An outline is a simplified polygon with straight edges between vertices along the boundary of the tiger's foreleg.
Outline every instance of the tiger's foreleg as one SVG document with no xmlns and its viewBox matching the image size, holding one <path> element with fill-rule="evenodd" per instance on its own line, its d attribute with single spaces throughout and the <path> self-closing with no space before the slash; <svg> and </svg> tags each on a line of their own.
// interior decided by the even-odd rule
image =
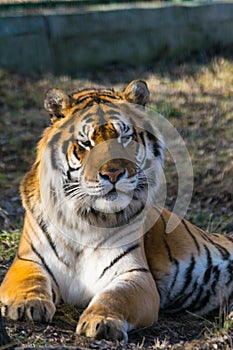
<svg viewBox="0 0 233 350">
<path fill-rule="evenodd" d="M 2 315 L 10 318 L 14 320 L 18 320 L 25 317 L 30 320 L 35 321 L 43 321 L 50 322 L 55 312 L 55 306 L 52 300 L 52 291 L 51 284 L 42 267 L 33 262 L 20 260 L 17 257 L 9 270 L 0 288 L 0 298 L 2 305 Z"/>
<path fill-rule="evenodd" d="M 33 321 L 51 321 L 52 318 L 55 312 L 55 306 L 53 300 L 52 282 L 51 277 L 44 267 L 41 261 L 36 257 L 27 241 L 22 236 L 17 256 L 5 277 L 5 278 L 0 288 L 0 299 L 2 307 L 2 315 L 15 320 L 26 318 Z"/>
<path fill-rule="evenodd" d="M 149 271 L 148 273 L 136 272 L 129 274 L 112 282 L 103 292 L 93 298 L 88 307 L 82 315 L 77 326 L 76 332 L 80 335 L 85 335 L 90 337 L 110 339 L 127 340 L 127 331 L 135 328 L 148 326 L 153 324 L 158 318 L 160 299 L 155 283 Z"/>
</svg>

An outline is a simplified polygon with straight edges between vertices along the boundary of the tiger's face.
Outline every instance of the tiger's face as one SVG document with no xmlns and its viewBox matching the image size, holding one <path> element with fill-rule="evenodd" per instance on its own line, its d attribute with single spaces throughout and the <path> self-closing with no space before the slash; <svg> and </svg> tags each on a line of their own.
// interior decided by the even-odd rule
<svg viewBox="0 0 233 350">
<path fill-rule="evenodd" d="M 53 124 L 46 137 L 44 156 L 44 173 L 51 174 L 49 182 L 50 189 L 63 208 L 67 205 L 80 216 L 88 217 L 89 222 L 99 221 L 113 225 L 126 223 L 145 208 L 153 203 L 160 176 L 163 156 L 163 142 L 158 132 L 146 118 L 144 106 L 149 96 L 149 92 L 145 83 L 141 81 L 133 81 L 122 93 L 116 93 L 111 90 L 84 90 L 73 94 L 69 97 L 60 90 L 55 89 L 49 90 L 45 102 L 45 107 L 52 117 Z"/>
</svg>

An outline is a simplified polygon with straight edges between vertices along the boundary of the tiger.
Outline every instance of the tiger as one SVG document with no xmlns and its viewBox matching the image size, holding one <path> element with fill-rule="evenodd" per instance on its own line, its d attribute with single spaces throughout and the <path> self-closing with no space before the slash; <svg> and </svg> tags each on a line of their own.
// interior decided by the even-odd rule
<svg viewBox="0 0 233 350">
<path fill-rule="evenodd" d="M 15 320 L 26 319 L 30 321 L 51 322 L 59 302 L 74 304 L 83 311 L 77 323 L 76 334 L 88 337 L 127 341 L 129 330 L 150 326 L 157 321 L 161 312 L 172 314 L 190 312 L 194 314 L 205 315 L 232 301 L 233 287 L 233 238 L 229 235 L 207 233 L 156 203 L 156 198 L 163 169 L 165 142 L 158 129 L 147 116 L 145 107 L 149 100 L 150 92 L 144 80 L 134 80 L 121 91 L 104 88 L 87 88 L 78 90 L 68 95 L 63 90 L 56 88 L 49 89 L 45 97 L 44 106 L 51 119 L 50 125 L 46 128 L 38 144 L 36 159 L 31 169 L 23 179 L 20 188 L 25 215 L 23 231 L 15 258 L 0 287 L 1 311 L 3 316 Z M 168 233 L 167 224 L 173 218 L 179 222 Z"/>
</svg>

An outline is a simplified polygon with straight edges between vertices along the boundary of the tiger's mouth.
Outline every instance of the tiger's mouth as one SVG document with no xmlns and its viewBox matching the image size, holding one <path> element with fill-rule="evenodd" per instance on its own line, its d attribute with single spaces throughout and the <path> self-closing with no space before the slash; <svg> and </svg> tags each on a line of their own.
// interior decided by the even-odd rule
<svg viewBox="0 0 233 350">
<path fill-rule="evenodd" d="M 104 197 L 107 201 L 116 201 L 119 197 L 118 190 L 117 192 L 116 188 L 113 188 L 112 190 L 107 193 Z"/>
<path fill-rule="evenodd" d="M 117 188 L 115 186 L 106 193 L 99 196 L 93 196 L 92 199 L 91 203 L 91 207 L 98 211 L 107 213 L 107 212 L 111 213 L 116 212 L 127 209 L 128 205 L 129 206 L 133 199 L 134 195 L 134 190 L 126 191 L 122 191 Z"/>
<path fill-rule="evenodd" d="M 117 214 L 121 211 L 128 212 L 128 211 L 132 212 L 132 206 L 144 205 L 147 201 L 148 195 L 148 185 L 146 176 L 142 171 L 135 174 L 135 176 L 128 176 L 128 171 L 120 172 L 114 171 L 110 171 L 99 176 L 98 181 L 88 181 L 87 177 L 85 177 L 85 173 L 82 174 L 78 180 L 65 183 L 65 188 L 66 197 L 75 201 L 78 208 L 84 211 L 87 210 L 94 210 L 100 213 L 113 213 Z M 117 180 L 113 177 L 118 175 Z"/>
<path fill-rule="evenodd" d="M 139 191 L 136 189 L 131 190 L 126 192 L 127 191 L 122 191 L 114 187 L 114 188 L 109 191 L 109 192 L 102 196 L 100 197 L 103 199 L 109 202 L 114 202 L 121 201 L 123 195 L 125 197 L 133 198 L 135 197 L 135 193 Z"/>
</svg>

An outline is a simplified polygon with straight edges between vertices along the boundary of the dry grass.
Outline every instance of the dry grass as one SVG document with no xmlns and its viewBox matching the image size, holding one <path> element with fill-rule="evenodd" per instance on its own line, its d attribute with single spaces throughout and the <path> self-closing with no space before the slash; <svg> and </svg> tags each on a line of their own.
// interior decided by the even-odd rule
<svg viewBox="0 0 233 350">
<path fill-rule="evenodd" d="M 27 77 L 0 70 L 0 103 L 1 115 L 0 132 L 1 136 L 0 147 L 0 226 L 2 230 L 0 237 L 0 279 L 2 278 L 15 252 L 23 219 L 23 212 L 18 191 L 18 187 L 24 173 L 28 170 L 34 159 L 36 144 L 44 127 L 48 124 L 49 118 L 43 110 L 43 96 L 49 87 L 60 87 L 68 92 L 86 86 L 112 86 L 116 89 L 122 88 L 131 80 L 141 78 L 147 81 L 151 91 L 151 108 L 160 112 L 173 123 L 184 139 L 191 155 L 194 168 L 194 190 L 193 197 L 187 217 L 205 229 L 221 232 L 233 231 L 232 205 L 233 189 L 232 183 L 233 169 L 233 56 L 227 56 L 223 51 L 218 57 L 198 56 L 186 62 L 161 62 L 135 68 L 116 65 L 106 67 L 105 71 L 86 72 L 76 78 L 47 76 L 37 77 Z M 50 325 L 15 323 L 11 322 L 7 323 L 8 331 L 13 339 L 23 346 L 32 347 L 60 346 L 99 349 L 145 349 L 231 349 L 233 329 L 220 321 L 194 319 L 163 319 L 152 328 L 131 333 L 128 346 L 109 342 L 99 342 L 77 337 L 73 333 L 79 313 L 76 309 L 62 306 L 57 313 L 54 322 Z M 169 187 L 167 205 L 172 207 L 176 194 L 176 185 L 173 181 L 175 174 L 174 164 L 167 158 L 165 165 Z"/>
</svg>

